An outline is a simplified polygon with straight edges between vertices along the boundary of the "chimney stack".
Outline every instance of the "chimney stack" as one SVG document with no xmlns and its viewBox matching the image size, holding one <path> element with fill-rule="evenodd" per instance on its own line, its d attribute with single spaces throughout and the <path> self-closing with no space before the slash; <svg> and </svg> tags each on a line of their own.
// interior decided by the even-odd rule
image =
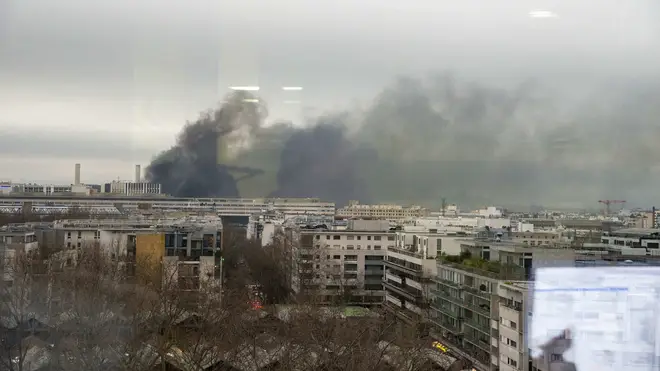
<svg viewBox="0 0 660 371">
<path fill-rule="evenodd" d="M 78 163 L 76 163 L 75 166 L 75 172 L 74 181 L 74 185 L 80 185 L 81 178 L 80 177 L 81 165 Z"/>
<path fill-rule="evenodd" d="M 141 181 L 141 167 L 138 163 L 138 165 L 135 165 L 135 183 L 140 183 Z"/>
</svg>

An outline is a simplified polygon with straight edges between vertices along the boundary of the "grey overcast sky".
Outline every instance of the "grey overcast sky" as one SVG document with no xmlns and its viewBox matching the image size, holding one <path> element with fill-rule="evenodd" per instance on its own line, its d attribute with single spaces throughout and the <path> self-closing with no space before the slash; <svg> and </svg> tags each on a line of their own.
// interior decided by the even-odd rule
<svg viewBox="0 0 660 371">
<path fill-rule="evenodd" d="M 194 119 L 199 111 L 213 107 L 231 85 L 260 85 L 273 119 L 299 120 L 302 108 L 331 109 L 369 100 L 397 74 L 422 74 L 430 71 L 450 69 L 471 80 L 503 85 L 533 76 L 553 81 L 596 80 L 607 77 L 657 78 L 660 46 L 660 2 L 656 0 L 307 0 L 123 0 L 103 1 L 81 0 L 0 0 L 0 180 L 71 182 L 74 162 L 82 162 L 84 181 L 99 182 L 118 177 L 131 178 L 133 163 L 147 164 L 153 154 L 171 145 L 184 121 Z M 543 9 L 557 13 L 557 18 L 530 18 L 528 12 Z M 280 87 L 286 85 L 304 86 L 301 92 L 282 92 Z M 283 104 L 284 100 L 300 100 L 301 106 Z"/>
</svg>

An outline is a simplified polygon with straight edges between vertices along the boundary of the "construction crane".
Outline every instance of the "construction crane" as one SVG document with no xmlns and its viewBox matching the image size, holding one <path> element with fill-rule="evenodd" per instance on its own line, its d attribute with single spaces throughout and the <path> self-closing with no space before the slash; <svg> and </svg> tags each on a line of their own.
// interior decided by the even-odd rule
<svg viewBox="0 0 660 371">
<path fill-rule="evenodd" d="M 610 216 L 611 214 L 611 205 L 614 204 L 623 204 L 627 202 L 624 200 L 600 200 L 597 202 L 604 204 L 606 208 L 606 216 Z"/>
</svg>

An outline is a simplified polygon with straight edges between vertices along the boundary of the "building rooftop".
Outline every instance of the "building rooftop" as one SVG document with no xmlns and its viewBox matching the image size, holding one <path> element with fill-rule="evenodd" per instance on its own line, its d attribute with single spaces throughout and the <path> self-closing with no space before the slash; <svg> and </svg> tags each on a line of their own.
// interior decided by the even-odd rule
<svg viewBox="0 0 660 371">
<path fill-rule="evenodd" d="M 638 228 L 627 228 L 623 229 L 619 229 L 608 233 L 609 236 L 613 236 L 626 237 L 626 236 L 633 237 L 639 237 L 660 236 L 660 229 Z"/>
<path fill-rule="evenodd" d="M 482 259 L 477 257 L 473 257 L 468 253 L 463 253 L 460 255 L 443 255 L 436 258 L 439 265 L 465 271 L 492 279 L 499 280 L 521 281 L 525 279 L 525 273 L 524 268 L 517 265 L 509 264 L 503 264 L 498 261 L 491 261 Z"/>
</svg>

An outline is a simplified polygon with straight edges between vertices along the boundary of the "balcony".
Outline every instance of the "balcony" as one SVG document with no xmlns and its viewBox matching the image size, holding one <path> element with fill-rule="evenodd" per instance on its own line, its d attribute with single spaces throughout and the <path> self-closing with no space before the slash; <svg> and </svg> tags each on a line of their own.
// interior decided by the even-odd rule
<svg viewBox="0 0 660 371">
<path fill-rule="evenodd" d="M 456 311 L 451 309 L 451 307 L 447 305 L 442 303 L 432 302 L 431 304 L 431 308 L 436 311 L 439 312 L 446 317 L 449 317 L 457 321 L 460 316 L 460 313 Z M 458 327 L 456 327 L 456 331 L 458 331 Z"/>
<path fill-rule="evenodd" d="M 418 252 L 414 252 L 409 250 L 393 247 L 391 246 L 387 248 L 388 251 L 397 253 L 410 257 L 418 259 L 422 259 L 424 255 Z"/>
<path fill-rule="evenodd" d="M 398 306 L 389 301 L 386 300 L 383 305 L 384 309 L 391 313 L 395 315 L 399 318 L 410 324 L 414 324 L 418 323 L 423 319 L 420 315 L 406 308 Z"/>
<path fill-rule="evenodd" d="M 490 301 L 491 297 L 491 293 L 487 291 L 465 285 L 466 286 L 461 286 L 460 288 L 464 290 L 471 295 L 481 298 L 487 301 Z"/>
<path fill-rule="evenodd" d="M 511 309 L 515 311 L 519 312 L 523 311 L 522 303 L 518 302 L 511 302 L 504 300 L 505 301 L 501 301 L 500 304 L 507 308 Z"/>
<path fill-rule="evenodd" d="M 445 321 L 441 318 L 435 317 L 437 318 L 431 318 L 429 319 L 432 325 L 436 326 L 444 330 L 457 335 L 462 333 L 462 331 L 459 326 L 453 325 L 451 322 Z"/>
<path fill-rule="evenodd" d="M 488 324 L 482 324 L 477 321 L 473 318 L 466 318 L 463 323 L 465 325 L 478 331 L 489 336 L 490 336 L 490 320 L 488 320 Z"/>
<path fill-rule="evenodd" d="M 391 280 L 383 279 L 383 283 L 386 290 L 395 292 L 406 297 L 411 300 L 417 301 L 423 297 L 422 292 L 414 289 L 406 285 L 395 282 Z"/>
<path fill-rule="evenodd" d="M 400 261 L 402 262 L 398 262 L 387 260 L 384 261 L 386 267 L 393 269 L 393 270 L 402 271 L 416 277 L 420 277 L 423 275 L 423 271 L 421 267 L 413 266 L 408 266 L 406 262 Z"/>
</svg>

